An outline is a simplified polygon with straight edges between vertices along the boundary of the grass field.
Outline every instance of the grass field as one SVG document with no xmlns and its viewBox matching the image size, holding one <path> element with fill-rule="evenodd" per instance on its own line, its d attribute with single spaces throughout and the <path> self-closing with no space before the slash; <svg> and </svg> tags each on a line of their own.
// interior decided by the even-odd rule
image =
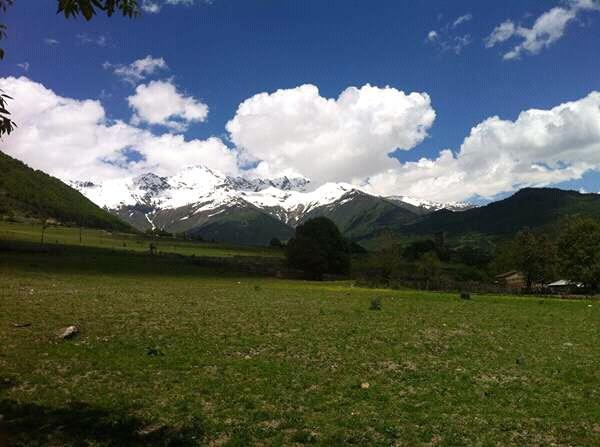
<svg viewBox="0 0 600 447">
<path fill-rule="evenodd" d="M 0 252 L 0 412 L 4 420 L 0 437 L 8 434 L 11 445 L 112 445 L 207 445 L 220 446 L 271 445 L 461 446 L 530 445 L 600 445 L 600 303 L 596 301 L 479 296 L 464 302 L 455 295 L 355 288 L 349 283 L 319 283 L 220 275 L 191 265 L 184 257 L 147 255 L 74 247 L 58 253 Z M 71 341 L 57 341 L 54 331 L 70 324 L 79 324 L 81 336 Z M 368 310 L 373 297 L 382 298 L 382 310 Z"/>
<path fill-rule="evenodd" d="M 231 256 L 242 256 L 283 257 L 283 251 L 265 247 L 237 246 L 230 246 L 222 244 L 180 240 L 169 238 L 153 239 L 147 236 L 124 233 L 114 233 L 96 229 L 82 229 L 80 243 L 80 232 L 79 228 L 52 226 L 46 229 L 44 240 L 46 244 L 84 246 L 119 250 L 149 252 L 150 243 L 154 243 L 159 252 L 187 255 L 227 257 Z M 0 221 L 0 240 L 13 240 L 27 242 L 41 242 L 42 228 L 41 224 L 29 224 Z"/>
</svg>

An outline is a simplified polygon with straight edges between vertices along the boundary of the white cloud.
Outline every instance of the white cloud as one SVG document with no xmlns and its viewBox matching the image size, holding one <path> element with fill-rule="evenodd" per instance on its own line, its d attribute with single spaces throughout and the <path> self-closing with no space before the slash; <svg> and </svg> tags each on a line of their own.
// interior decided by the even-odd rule
<svg viewBox="0 0 600 447">
<path fill-rule="evenodd" d="M 135 90 L 135 94 L 127 98 L 129 105 L 135 111 L 131 122 L 136 125 L 144 123 L 164 126 L 177 131 L 185 131 L 191 122 L 202 122 L 206 119 L 209 109 L 207 105 L 190 96 L 183 96 L 170 81 L 153 81 L 148 84 L 139 85 Z"/>
<path fill-rule="evenodd" d="M 154 1 L 147 0 L 143 0 L 141 7 L 144 12 L 149 13 L 156 13 L 160 12 L 161 6 L 160 8 L 160 4 Z"/>
<path fill-rule="evenodd" d="M 30 66 L 29 62 L 23 62 L 25 63 L 20 63 L 16 64 L 17 66 L 26 72 L 29 71 Z"/>
<path fill-rule="evenodd" d="M 468 13 L 459 17 L 453 22 L 452 27 L 453 28 L 460 26 L 460 25 L 469 21 L 473 18 L 472 14 Z"/>
<path fill-rule="evenodd" d="M 496 27 L 491 34 L 485 41 L 486 48 L 490 48 L 513 37 L 516 31 L 516 28 L 514 24 L 511 20 L 507 20 L 501 24 Z"/>
<path fill-rule="evenodd" d="M 503 120 L 498 117 L 489 118 L 473 128 L 456 155 L 449 150 L 443 150 L 436 159 L 423 159 L 393 167 L 369 179 L 367 189 L 384 194 L 402 194 L 437 200 L 463 200 L 476 195 L 491 197 L 499 193 L 512 191 L 525 186 L 543 186 L 580 178 L 584 173 L 600 169 L 600 92 L 593 92 L 585 98 L 560 105 L 550 110 L 529 110 L 521 113 L 516 121 Z"/>
<path fill-rule="evenodd" d="M 473 19 L 473 17 L 470 13 L 458 17 L 452 22 L 447 23 L 439 30 L 430 30 L 425 41 L 427 43 L 435 46 L 444 52 L 454 52 L 457 56 L 461 54 L 463 49 L 472 43 L 471 34 L 457 34 L 455 28 Z"/>
<path fill-rule="evenodd" d="M 120 64 L 114 65 L 108 62 L 106 62 L 102 65 L 104 69 L 113 69 L 114 74 L 130 84 L 134 85 L 161 70 L 167 70 L 168 68 L 166 61 L 162 58 L 156 58 L 150 55 L 149 55 L 142 59 L 139 59 L 128 65 L 122 65 Z"/>
<path fill-rule="evenodd" d="M 428 41 L 433 42 L 440 37 L 437 31 L 433 30 L 428 33 L 427 38 Z"/>
<path fill-rule="evenodd" d="M 15 98 L 11 105 L 14 120 L 20 125 L 12 134 L 0 140 L 0 150 L 60 178 L 99 181 L 151 171 L 161 175 L 173 175 L 185 166 L 199 164 L 232 175 L 240 174 L 239 166 L 250 160 L 258 163 L 257 168 L 246 174 L 302 174 L 312 178 L 315 186 L 331 181 L 352 182 L 370 192 L 383 195 L 405 195 L 434 200 L 465 200 L 475 195 L 490 197 L 526 186 L 543 186 L 580 178 L 586 173 L 600 170 L 600 92 L 592 92 L 586 97 L 545 110 L 532 109 L 522 112 L 514 122 L 492 116 L 473 127 L 457 152 L 445 149 L 436 157 L 403 163 L 387 155 L 395 149 L 409 150 L 424 140 L 435 119 L 429 96 L 423 93 L 406 94 L 390 87 L 379 88 L 368 85 L 344 90 L 337 99 L 323 98 L 315 86 L 310 85 L 253 96 L 242 103 L 227 128 L 238 150 L 231 150 L 218 138 L 187 140 L 181 135 L 166 134 L 158 135 L 125 122 L 109 120 L 100 101 L 66 98 L 25 77 L 0 78 L 0 88 Z M 138 152 L 142 160 L 134 161 L 126 155 L 129 150 Z M 172 119 L 153 116 L 152 120 Z"/>
<path fill-rule="evenodd" d="M 107 36 L 100 34 L 95 36 L 85 33 L 81 33 L 76 36 L 80 43 L 84 45 L 96 45 L 100 47 L 105 47 L 108 42 Z"/>
<path fill-rule="evenodd" d="M 160 175 L 173 175 L 183 167 L 192 164 L 204 164 L 210 168 L 234 175 L 238 173 L 236 155 L 218 137 L 205 140 L 185 140 L 183 136 L 169 134 L 157 136 L 150 132 L 122 122 L 108 120 L 102 104 L 95 100 L 78 100 L 62 97 L 42 85 L 24 77 L 0 78 L 0 87 L 15 99 L 10 105 L 13 118 L 19 126 L 12 134 L 0 140 L 0 150 L 25 162 L 34 168 L 43 170 L 64 180 L 74 179 L 95 181 L 152 171 Z M 136 150 L 143 158 L 136 162 L 130 162 L 123 153 L 128 150 Z"/>
<path fill-rule="evenodd" d="M 60 42 L 57 40 L 52 38 L 48 38 L 48 37 L 44 39 L 44 43 L 50 46 L 54 46 L 59 44 Z"/>
<path fill-rule="evenodd" d="M 408 94 L 390 87 L 378 88 L 367 84 L 360 88 L 350 87 L 343 91 L 337 99 L 323 98 L 315 85 L 304 85 L 296 88 L 258 94 L 244 101 L 239 107 L 234 117 L 226 126 L 232 140 L 243 154 L 243 159 L 253 159 L 258 162 L 257 173 L 276 175 L 282 172 L 294 172 L 307 176 L 317 183 L 328 181 L 346 181 L 375 174 L 390 164 L 391 158 L 387 155 L 396 149 L 409 150 L 424 140 L 435 118 L 428 94 L 422 93 Z"/>
<path fill-rule="evenodd" d="M 537 18 L 531 28 L 515 25 L 513 21 L 507 20 L 495 28 L 485 41 L 486 48 L 491 48 L 514 37 L 521 37 L 521 42 L 503 55 L 504 60 L 512 60 L 519 59 L 524 53 L 537 54 L 563 37 L 567 27 L 583 11 L 600 11 L 600 3 L 596 0 L 571 0 L 563 7 L 555 7 L 545 12 Z"/>
<path fill-rule="evenodd" d="M 161 11 L 163 5 L 171 5 L 175 6 L 179 5 L 190 6 L 196 2 L 193 0 L 164 0 L 161 2 L 157 0 L 143 0 L 141 7 L 144 12 L 153 14 L 158 13 Z M 203 0 L 204 3 L 211 3 L 211 0 Z"/>
</svg>

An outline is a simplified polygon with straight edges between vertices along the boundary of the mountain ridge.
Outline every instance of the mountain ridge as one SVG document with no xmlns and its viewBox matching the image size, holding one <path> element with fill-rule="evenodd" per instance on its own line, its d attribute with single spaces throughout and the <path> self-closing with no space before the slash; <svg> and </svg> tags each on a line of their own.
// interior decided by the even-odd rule
<svg viewBox="0 0 600 447">
<path fill-rule="evenodd" d="M 444 207 L 444 204 L 413 200 L 409 203 L 396 198 L 389 199 L 368 194 L 353 185 L 345 183 L 328 183 L 309 190 L 310 180 L 303 177 L 281 177 L 273 179 L 234 177 L 228 176 L 200 165 L 186 167 L 170 178 L 148 173 L 129 178 L 109 180 L 100 185 L 85 181 L 73 181 L 72 185 L 96 203 L 107 208 L 140 230 L 159 228 L 171 232 L 190 232 L 210 223 L 210 219 L 234 209 L 244 208 L 273 217 L 292 229 L 309 216 L 324 215 L 338 216 L 351 214 L 346 205 L 345 211 L 332 212 L 334 208 L 343 206 L 362 195 L 360 209 L 365 210 L 365 201 L 372 201 L 371 210 L 387 208 L 379 202 L 385 200 L 393 205 L 394 211 L 403 217 L 394 220 L 403 222 L 415 217 Z M 450 204 L 451 209 L 466 209 L 469 204 Z M 359 234 L 371 233 L 364 228 Z"/>
</svg>

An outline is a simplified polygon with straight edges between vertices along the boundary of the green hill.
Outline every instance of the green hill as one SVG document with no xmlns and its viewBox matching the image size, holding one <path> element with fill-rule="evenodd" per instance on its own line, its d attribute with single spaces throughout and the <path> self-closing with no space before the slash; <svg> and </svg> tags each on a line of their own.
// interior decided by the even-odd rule
<svg viewBox="0 0 600 447">
<path fill-rule="evenodd" d="M 287 240 L 293 235 L 294 230 L 275 218 L 251 206 L 231 208 L 227 213 L 221 214 L 202 225 L 189 230 L 188 234 L 201 237 L 205 240 L 226 241 L 231 244 L 250 245 L 268 245 L 271 238 L 277 238 L 281 240 Z"/>
<path fill-rule="evenodd" d="M 569 191 L 552 188 L 524 188 L 509 198 L 491 203 L 486 206 L 459 212 L 453 212 L 445 210 L 439 211 L 426 216 L 417 222 L 400 228 L 401 232 L 407 234 L 431 234 L 443 231 L 451 235 L 457 235 L 469 233 L 477 233 L 496 236 L 508 236 L 514 234 L 525 227 L 536 228 L 552 225 L 567 217 L 575 215 L 600 218 L 600 194 L 584 194 L 574 191 Z"/>
<path fill-rule="evenodd" d="M 354 190 L 335 203 L 317 208 L 306 215 L 302 221 L 321 216 L 327 217 L 334 221 L 344 236 L 358 242 L 365 242 L 373 238 L 380 231 L 389 227 L 399 226 L 415 220 L 418 216 L 417 214 L 397 205 L 390 201 L 382 198 L 373 196 Z"/>
<path fill-rule="evenodd" d="M 5 154 L 0 151 L 0 216 L 28 217 L 42 219 L 52 218 L 64 224 L 123 231 L 133 231 L 131 227 L 113 215 L 94 204 L 80 193 L 56 178 L 37 170 L 33 170 L 23 163 Z"/>
</svg>

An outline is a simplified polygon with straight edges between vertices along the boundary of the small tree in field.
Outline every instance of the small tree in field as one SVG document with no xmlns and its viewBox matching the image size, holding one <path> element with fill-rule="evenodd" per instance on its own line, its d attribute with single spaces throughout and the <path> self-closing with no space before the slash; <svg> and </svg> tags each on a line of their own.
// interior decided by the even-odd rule
<svg viewBox="0 0 600 447">
<path fill-rule="evenodd" d="M 309 275 L 312 279 L 321 280 L 324 274 L 344 274 L 350 271 L 350 254 L 347 242 L 342 236 L 334 222 L 324 217 L 319 217 L 311 220 L 297 227 L 295 237 L 291 238 L 286 247 L 286 256 L 290 266 L 300 269 Z"/>
<path fill-rule="evenodd" d="M 558 243 L 559 249 L 559 255 L 562 269 L 569 280 L 580 282 L 585 284 L 587 288 L 593 291 L 598 291 L 600 284 L 600 222 L 593 219 L 576 218 L 567 223 L 562 233 Z"/>
</svg>

